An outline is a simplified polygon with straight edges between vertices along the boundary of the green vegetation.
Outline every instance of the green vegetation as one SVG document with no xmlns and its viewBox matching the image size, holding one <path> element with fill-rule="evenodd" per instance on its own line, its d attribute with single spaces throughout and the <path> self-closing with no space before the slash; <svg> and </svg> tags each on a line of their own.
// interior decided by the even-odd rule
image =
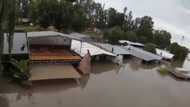
<svg viewBox="0 0 190 107">
<path fill-rule="evenodd" d="M 1 0 L 0 3 L 0 72 L 2 72 L 4 76 L 9 78 L 13 80 L 17 80 L 19 83 L 23 81 L 21 80 L 27 80 L 28 78 L 26 73 L 25 72 L 26 68 L 27 70 L 26 64 L 24 67 L 24 62 L 18 62 L 12 58 L 12 54 L 11 52 L 13 45 L 14 32 L 17 18 L 16 16 L 18 15 L 17 11 L 19 6 L 19 1 L 17 0 Z M 8 58 L 4 59 L 2 59 L 3 54 L 4 42 L 4 33 L 7 33 L 8 49 Z"/>
<path fill-rule="evenodd" d="M 84 8 L 80 5 L 79 4 L 73 5 L 73 3 L 71 1 L 67 0 L 32 0 L 30 4 L 30 13 L 29 17 L 31 17 L 32 21 L 34 24 L 38 24 L 42 27 L 46 28 L 49 26 L 54 26 L 59 30 L 63 30 L 67 31 L 68 30 L 81 31 L 85 29 L 86 27 L 87 19 L 86 14 Z"/>
<path fill-rule="evenodd" d="M 28 80 L 30 75 L 29 74 L 29 65 L 28 60 L 22 60 L 18 62 L 18 61 L 12 58 L 8 60 L 5 60 L 3 63 L 3 75 L 11 80 L 13 80 L 19 83 L 23 83 L 21 82 L 24 81 Z"/>
<path fill-rule="evenodd" d="M 26 60 L 22 60 L 19 62 L 16 60 L 12 58 L 11 59 L 4 62 L 3 63 L 3 75 L 8 78 L 10 78 L 10 79 L 15 81 L 19 83 L 20 83 L 25 80 L 28 80 L 29 78 L 29 72 L 28 61 Z"/>
<path fill-rule="evenodd" d="M 176 60 L 180 61 L 184 61 L 187 56 L 189 52 L 189 50 L 185 47 L 181 46 L 177 43 L 173 43 L 169 46 L 168 50 L 175 55 L 174 58 Z"/>
<path fill-rule="evenodd" d="M 161 74 L 159 75 L 166 76 L 169 74 L 170 70 L 168 68 L 164 67 L 163 67 L 159 69 L 158 68 L 158 72 Z"/>
<path fill-rule="evenodd" d="M 2 56 L 4 44 L 3 45 L 4 41 L 4 35 L 5 31 L 7 34 L 8 48 L 9 56 L 10 59 L 11 55 L 11 51 L 13 43 L 13 39 L 14 31 L 16 16 L 16 2 L 17 4 L 16 0 L 6 1 L 8 0 L 1 0 L 0 3 L 0 49 L 1 47 L 0 52 L 0 69 L 1 71 L 3 67 L 2 66 Z"/>
<path fill-rule="evenodd" d="M 156 53 L 156 45 L 151 43 L 146 43 L 148 44 L 145 44 L 144 50 L 145 50 L 152 53 Z"/>
<path fill-rule="evenodd" d="M 155 30 L 153 33 L 153 41 L 159 48 L 164 49 L 168 47 L 171 43 L 171 34 L 169 32 L 162 30 Z"/>
<path fill-rule="evenodd" d="M 118 43 L 118 40 L 125 39 L 123 35 L 125 35 L 125 34 L 124 30 L 123 32 L 121 28 L 117 26 L 118 27 L 115 27 L 111 29 L 107 30 L 109 31 L 104 32 L 104 38 L 109 40 L 110 43 L 114 44 Z"/>
<path fill-rule="evenodd" d="M 26 32 L 24 31 L 28 32 L 37 31 L 44 30 L 39 26 L 35 26 L 21 25 L 16 25 L 15 28 L 16 33 L 17 31 L 20 32 Z"/>
<path fill-rule="evenodd" d="M 123 21 L 123 24 L 116 26 L 118 27 L 113 27 L 106 30 L 105 29 L 105 33 L 104 37 L 111 43 L 115 42 L 113 40 L 113 39 L 117 39 L 115 41 L 119 40 L 120 39 L 128 40 L 136 42 L 145 43 L 145 44 L 150 43 L 154 44 L 160 48 L 164 49 L 168 47 L 170 45 L 171 35 L 170 33 L 164 30 L 154 30 L 153 27 L 153 23 L 152 18 L 148 16 L 145 16 L 141 18 L 137 18 L 133 20 L 131 19 L 127 19 Z M 130 13 L 125 16 L 126 17 L 132 17 L 132 15 Z M 113 34 L 116 32 L 121 35 L 119 35 Z"/>
</svg>

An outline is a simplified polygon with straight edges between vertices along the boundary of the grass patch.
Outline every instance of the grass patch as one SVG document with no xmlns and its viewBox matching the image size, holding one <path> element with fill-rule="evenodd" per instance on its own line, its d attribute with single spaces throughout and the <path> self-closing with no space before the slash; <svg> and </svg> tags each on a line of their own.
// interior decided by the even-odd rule
<svg viewBox="0 0 190 107">
<path fill-rule="evenodd" d="M 22 31 L 26 32 L 37 31 L 43 29 L 39 26 L 35 26 L 23 25 L 18 25 L 15 27 L 15 31 Z"/>
<path fill-rule="evenodd" d="M 158 68 L 158 72 L 161 74 L 159 75 L 166 76 L 169 74 L 170 70 L 168 68 L 164 67 L 163 67 L 159 69 Z"/>
<path fill-rule="evenodd" d="M 89 31 L 87 31 L 85 32 L 82 33 L 90 36 L 93 37 L 99 37 L 101 34 L 95 32 Z"/>
</svg>

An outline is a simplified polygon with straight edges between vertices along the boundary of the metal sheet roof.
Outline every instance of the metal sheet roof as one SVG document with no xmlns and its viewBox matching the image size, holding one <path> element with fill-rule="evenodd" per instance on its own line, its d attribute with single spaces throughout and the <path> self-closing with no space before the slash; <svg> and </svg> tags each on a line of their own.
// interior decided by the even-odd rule
<svg viewBox="0 0 190 107">
<path fill-rule="evenodd" d="M 107 44 L 103 43 L 94 43 L 97 45 L 106 50 L 108 50 L 108 51 L 118 55 L 130 55 L 130 52 L 129 52 L 125 49 L 120 46 L 116 45 Z"/>
<path fill-rule="evenodd" d="M 166 59 L 172 59 L 174 56 L 175 55 L 167 51 L 160 49 L 157 48 L 156 51 L 157 55 L 158 55 Z"/>
<path fill-rule="evenodd" d="M 119 43 L 126 43 L 130 45 L 139 46 L 144 47 L 144 44 L 136 42 L 133 42 L 125 40 L 119 40 Z"/>
<path fill-rule="evenodd" d="M 139 48 L 137 48 L 133 46 L 125 46 L 124 48 L 132 55 L 143 60 L 148 61 L 161 60 L 162 58 L 162 57 L 157 55 L 144 50 Z"/>
<path fill-rule="evenodd" d="M 100 48 L 100 47 L 94 45 L 87 42 L 83 42 L 75 40 L 72 40 L 71 46 L 71 50 L 75 51 L 77 53 L 81 55 L 79 56 L 83 56 L 82 57 L 87 54 L 88 50 L 90 51 L 91 56 L 102 55 L 116 56 L 116 55 L 110 52 Z"/>
<path fill-rule="evenodd" d="M 82 39 L 76 36 L 62 33 L 53 31 L 38 31 L 36 32 L 29 32 L 27 33 L 27 37 L 31 38 L 40 37 L 48 37 L 53 36 L 54 37 L 55 36 L 66 37 L 70 39 L 73 39 L 80 40 Z"/>
<path fill-rule="evenodd" d="M 108 50 L 108 51 L 113 53 L 119 55 L 131 55 L 146 61 L 161 60 L 162 58 L 162 57 L 155 54 L 151 53 L 139 48 L 133 47 L 135 46 L 124 46 L 126 47 L 114 45 L 108 44 L 98 43 L 94 43 L 104 49 Z M 113 49 L 113 52 L 112 51 Z"/>
<path fill-rule="evenodd" d="M 83 34 L 75 32 L 73 32 L 68 35 L 71 35 L 81 40 L 86 41 L 92 41 L 90 37 L 90 36 Z"/>
<path fill-rule="evenodd" d="M 25 33 L 14 33 L 13 42 L 13 46 L 11 52 L 11 54 L 27 54 L 28 53 L 28 49 L 26 36 Z M 4 45 L 3 54 L 8 54 L 8 45 L 7 36 L 8 35 L 4 34 Z"/>
</svg>

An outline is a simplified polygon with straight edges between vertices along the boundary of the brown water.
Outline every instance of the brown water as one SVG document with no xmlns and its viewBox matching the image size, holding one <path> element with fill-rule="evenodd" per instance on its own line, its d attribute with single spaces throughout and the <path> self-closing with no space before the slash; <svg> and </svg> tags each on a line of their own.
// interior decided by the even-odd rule
<svg viewBox="0 0 190 107">
<path fill-rule="evenodd" d="M 33 87 L 29 89 L 22 89 L 18 87 L 7 83 L 2 80 L 0 82 L 0 107 L 188 107 L 190 99 L 190 82 L 180 81 L 176 80 L 170 76 L 161 76 L 157 71 L 158 67 L 153 66 L 143 65 L 137 60 L 129 60 L 124 66 L 120 67 L 116 65 L 109 63 L 104 62 L 98 63 L 93 64 L 93 72 L 90 76 L 86 76 L 81 79 L 79 85 L 73 80 L 63 80 L 51 81 L 37 82 L 33 83 Z"/>
</svg>

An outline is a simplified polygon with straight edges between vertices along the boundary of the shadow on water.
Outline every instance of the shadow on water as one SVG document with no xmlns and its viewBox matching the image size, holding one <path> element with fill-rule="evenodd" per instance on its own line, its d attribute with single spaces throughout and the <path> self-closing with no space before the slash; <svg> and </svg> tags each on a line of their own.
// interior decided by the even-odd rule
<svg viewBox="0 0 190 107">
<path fill-rule="evenodd" d="M 85 75 L 80 79 L 79 80 L 77 84 L 77 81 L 75 79 L 71 79 L 57 80 L 37 81 L 32 82 L 32 86 L 30 87 L 21 87 L 15 84 L 7 82 L 6 80 L 2 79 L 0 81 L 0 85 L 4 87 L 0 87 L 0 94 L 8 94 L 12 93 L 16 94 L 16 100 L 18 101 L 22 99 L 22 97 L 26 97 L 30 100 L 33 95 L 33 94 L 40 93 L 54 93 L 66 91 L 70 89 L 80 87 L 78 88 L 84 89 L 86 86 L 90 77 L 89 75 Z M 4 101 L 1 100 L 5 100 L 0 97 L 0 107 L 8 107 L 6 106 L 1 106 Z"/>
<path fill-rule="evenodd" d="M 4 96 L 0 95 L 0 107 L 9 107 L 9 103 L 8 99 Z"/>
<path fill-rule="evenodd" d="M 48 80 L 44 81 L 46 80 L 40 81 L 36 81 L 32 82 L 32 87 L 29 89 L 33 92 L 31 93 L 46 93 L 57 92 L 64 91 L 69 89 L 78 87 L 79 86 L 76 81 L 77 80 L 71 79 L 67 79 L 61 80 L 62 79 L 58 80 Z"/>
<path fill-rule="evenodd" d="M 95 74 L 101 74 L 102 73 L 111 71 L 116 70 L 118 69 L 118 65 L 113 63 L 110 61 L 102 61 L 100 62 L 96 62 L 92 63 L 92 73 Z"/>
<path fill-rule="evenodd" d="M 0 77 L 0 94 L 9 93 L 18 93 L 22 91 L 24 89 L 18 85 L 11 82 L 6 79 L 5 79 L 2 77 Z"/>
<path fill-rule="evenodd" d="M 124 64 L 128 65 L 133 71 L 138 71 L 142 69 L 149 70 L 154 68 L 160 65 L 156 64 L 153 63 L 149 64 L 148 63 L 146 64 L 142 62 L 143 61 L 137 58 L 129 58 L 131 59 L 126 59 L 124 60 Z"/>
<path fill-rule="evenodd" d="M 18 93 L 17 94 L 16 98 L 17 102 L 18 100 L 22 100 L 20 99 L 25 96 L 29 98 L 27 99 L 31 99 L 32 96 L 37 93 L 42 93 L 40 94 L 45 93 L 43 94 L 50 93 L 56 93 L 62 91 L 66 91 L 66 90 L 74 88 L 79 87 L 79 86 L 75 80 L 71 79 L 66 79 L 62 80 L 52 80 L 40 81 L 36 81 L 32 82 L 32 86 L 28 88 L 26 88 L 22 91 Z"/>
<path fill-rule="evenodd" d="M 83 75 L 85 76 L 81 76 L 83 77 L 79 79 L 80 85 L 80 86 L 83 90 L 87 85 L 88 83 L 89 78 L 90 80 L 90 75 Z"/>
</svg>

